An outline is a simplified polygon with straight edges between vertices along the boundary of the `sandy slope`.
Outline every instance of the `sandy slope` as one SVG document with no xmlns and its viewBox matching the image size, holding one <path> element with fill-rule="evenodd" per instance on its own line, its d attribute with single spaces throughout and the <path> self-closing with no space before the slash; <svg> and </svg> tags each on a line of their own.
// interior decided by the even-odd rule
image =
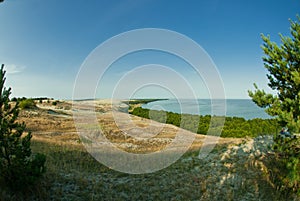
<svg viewBox="0 0 300 201">
<path fill-rule="evenodd" d="M 32 131 L 35 139 L 51 141 L 54 143 L 68 143 L 76 145 L 80 140 L 80 129 L 84 131 L 90 131 L 88 127 L 92 125 L 95 120 L 100 126 L 102 135 L 111 143 L 126 151 L 137 153 L 146 153 L 162 150 L 166 148 L 169 144 L 173 150 L 186 149 L 191 149 L 195 150 L 200 149 L 203 144 L 209 147 L 215 144 L 233 143 L 235 144 L 241 142 L 241 139 L 231 138 L 222 138 L 197 134 L 185 130 L 172 125 L 159 123 L 151 120 L 138 117 L 118 111 L 127 106 L 119 100 L 88 100 L 86 101 L 78 101 L 74 102 L 68 101 L 61 101 L 55 106 L 50 103 L 45 102 L 41 104 L 37 104 L 38 109 L 32 110 L 22 111 L 20 115 L 20 120 L 26 123 L 28 130 Z M 83 124 L 77 123 L 80 118 Z M 93 140 L 102 140 L 99 138 L 97 139 L 93 138 Z"/>
<path fill-rule="evenodd" d="M 186 148 L 185 142 L 192 139 L 192 144 L 187 147 L 191 150 L 199 150 L 207 148 L 211 148 L 210 144 L 214 144 L 217 138 L 217 145 L 227 145 L 219 147 L 203 157 L 199 157 L 198 152 L 182 157 L 171 168 L 151 175 L 147 178 L 128 175 L 118 176 L 115 172 L 100 175 L 76 171 L 65 174 L 63 171 L 60 175 L 73 185 L 79 185 L 71 182 L 78 177 L 81 182 L 82 176 L 87 182 L 85 186 L 87 195 L 97 185 L 102 186 L 97 190 L 103 190 L 104 194 L 98 194 L 101 198 L 109 192 L 118 198 L 122 197 L 125 200 L 132 200 L 132 196 L 151 196 L 157 194 L 164 200 L 174 196 L 182 196 L 186 192 L 191 192 L 185 197 L 200 200 L 268 200 L 277 199 L 278 194 L 268 176 L 268 171 L 263 161 L 271 155 L 272 136 L 262 136 L 252 139 L 219 138 L 196 134 L 170 125 L 163 124 L 124 113 L 119 112 L 119 108 L 125 106 L 119 101 L 114 101 L 113 108 L 110 100 L 101 100 L 99 101 L 85 101 L 77 102 L 72 109 L 72 102 L 61 102 L 53 107 L 50 102 L 37 106 L 41 109 L 22 111 L 20 117 L 27 124 L 27 128 L 32 131 L 35 140 L 61 145 L 68 145 L 82 147 L 82 143 L 85 139 L 79 137 L 78 130 L 84 128 L 88 130 L 96 127 L 89 121 L 94 119 L 101 129 L 100 136 L 98 132 L 84 136 L 97 142 L 104 147 L 111 143 L 119 149 L 131 153 L 151 153 L 165 150 L 168 146 L 172 145 L 171 151 L 175 152 Z M 56 190 L 66 192 L 66 186 L 54 183 L 50 190 L 55 194 Z M 125 193 L 121 194 L 111 190 L 111 185 L 121 186 Z M 72 114 L 77 115 L 82 124 L 74 126 L 74 118 Z M 75 194 L 64 193 L 65 198 Z M 175 186 L 170 189 L 171 184 L 177 182 Z M 96 115 L 91 119 L 91 113 Z M 177 140 L 182 143 L 173 143 Z M 155 180 L 156 184 L 151 184 Z M 68 179 L 71 175 L 72 180 Z M 163 191 L 166 193 L 157 193 Z M 129 198 L 125 199 L 123 195 Z"/>
<path fill-rule="evenodd" d="M 240 139 L 226 138 L 221 138 L 213 136 L 199 135 L 172 125 L 160 123 L 151 120 L 138 117 L 122 112 L 120 112 L 126 105 L 117 100 L 112 101 L 110 100 L 98 100 L 96 101 L 87 101 L 77 102 L 73 105 L 75 117 L 77 117 L 85 114 L 92 109 L 92 113 L 96 111 L 97 118 L 101 125 L 102 131 L 107 138 L 117 143 L 118 146 L 124 148 L 126 151 L 141 152 L 157 151 L 165 148 L 166 146 L 171 144 L 172 149 L 176 150 L 189 148 L 198 149 L 204 144 L 210 146 L 219 143 L 235 143 L 240 142 Z M 80 126 L 76 127 L 80 129 Z M 89 122 L 86 122 L 87 125 Z"/>
</svg>

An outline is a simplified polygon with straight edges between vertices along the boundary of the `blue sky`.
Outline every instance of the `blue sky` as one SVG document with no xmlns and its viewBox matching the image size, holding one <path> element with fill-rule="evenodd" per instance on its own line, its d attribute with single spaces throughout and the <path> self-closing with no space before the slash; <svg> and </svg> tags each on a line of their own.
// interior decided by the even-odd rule
<svg viewBox="0 0 300 201">
<path fill-rule="evenodd" d="M 74 83 L 81 65 L 92 50 L 105 41 L 118 34 L 135 29 L 148 28 L 158 28 L 172 30 L 187 36 L 204 48 L 216 65 L 224 83 L 226 98 L 248 98 L 247 89 L 252 89 L 255 81 L 259 86 L 267 89 L 265 72 L 261 58 L 263 54 L 260 48 L 261 42 L 260 33 L 270 34 L 273 41 L 280 42 L 278 34 L 289 35 L 289 18 L 296 20 L 296 14 L 300 12 L 300 2 L 296 0 L 254 0 L 250 1 L 236 0 L 194 0 L 182 1 L 160 0 L 91 0 L 87 1 L 55 0 L 48 1 L 36 0 L 5 0 L 0 6 L 0 63 L 6 64 L 7 76 L 7 86 L 13 87 L 13 96 L 20 96 L 35 97 L 46 96 L 61 99 L 68 99 L 72 98 Z M 175 64 L 176 58 L 168 64 L 164 55 L 156 56 L 157 52 L 153 54 L 142 53 L 136 57 L 128 58 L 116 63 L 102 81 L 107 83 L 98 88 L 97 97 L 106 98 L 110 96 L 110 86 L 120 79 L 117 74 L 128 70 L 128 65 L 152 63 L 150 58 L 157 58 L 156 62 L 176 68 L 180 63 Z M 138 95 L 146 97 L 155 96 L 154 90 L 148 93 L 146 89 Z M 198 98 L 206 98 L 207 94 L 197 93 Z M 156 96 L 167 96 L 167 93 L 157 92 Z M 199 91 L 206 87 L 202 84 L 199 84 Z M 197 82 L 191 81 L 197 89 Z M 179 73 L 184 74 L 183 69 Z"/>
</svg>

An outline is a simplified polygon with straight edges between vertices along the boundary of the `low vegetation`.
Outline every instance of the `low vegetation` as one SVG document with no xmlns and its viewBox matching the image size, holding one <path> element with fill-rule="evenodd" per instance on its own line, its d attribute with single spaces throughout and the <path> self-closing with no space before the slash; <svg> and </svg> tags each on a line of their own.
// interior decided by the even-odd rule
<svg viewBox="0 0 300 201">
<path fill-rule="evenodd" d="M 208 130 L 210 126 L 212 117 L 209 115 L 202 116 L 186 114 L 181 114 L 170 112 L 161 111 L 145 109 L 140 107 L 136 107 L 131 113 L 132 114 L 141 117 L 154 120 L 160 122 L 174 125 L 190 131 L 195 132 L 201 134 L 207 134 Z M 221 137 L 239 137 L 237 138 L 246 137 L 256 137 L 260 135 L 272 135 L 277 132 L 279 128 L 276 120 L 272 119 L 257 119 L 245 120 L 244 118 L 236 117 L 225 117 L 225 123 L 221 133 Z M 216 130 L 218 129 L 217 125 L 223 126 L 218 121 L 222 122 L 223 117 L 214 117 L 212 124 L 214 124 Z"/>
<path fill-rule="evenodd" d="M 131 100 L 126 100 L 122 102 L 125 103 L 129 105 L 146 104 L 152 102 L 164 100 L 168 100 L 166 99 L 135 99 Z"/>
<path fill-rule="evenodd" d="M 285 193 L 291 194 L 295 191 L 300 197 L 300 142 L 299 138 L 294 137 L 290 138 L 285 138 L 277 134 L 274 139 L 274 143 L 273 147 L 275 154 L 273 157 L 273 162 L 268 166 L 270 171 L 273 173 L 273 180 L 279 190 Z"/>
<path fill-rule="evenodd" d="M 265 201 L 272 200 L 293 200 L 292 194 L 284 197 L 273 187 L 265 173 L 261 169 L 261 164 L 253 165 L 257 159 L 248 158 L 248 154 L 239 156 L 227 156 L 228 152 L 226 146 L 217 146 L 208 157 L 202 160 L 198 159 L 198 152 L 191 152 L 187 153 L 180 159 L 170 166 L 162 170 L 149 174 L 132 175 L 115 171 L 105 166 L 98 162 L 79 144 L 75 146 L 38 141 L 33 141 L 32 146 L 33 151 L 44 153 L 47 157 L 46 165 L 47 171 L 44 176 L 44 179 L 39 181 L 38 185 L 33 189 L 25 194 L 4 192 L 0 189 L 3 200 L 73 200 L 138 200 L 210 200 L 214 201 L 221 200 L 261 200 Z M 239 149 L 243 150 L 243 145 Z"/>
<path fill-rule="evenodd" d="M 23 99 L 25 100 L 21 100 L 19 103 L 19 107 L 22 109 L 32 109 L 36 108 L 36 104 L 34 100 L 32 99 Z"/>
</svg>

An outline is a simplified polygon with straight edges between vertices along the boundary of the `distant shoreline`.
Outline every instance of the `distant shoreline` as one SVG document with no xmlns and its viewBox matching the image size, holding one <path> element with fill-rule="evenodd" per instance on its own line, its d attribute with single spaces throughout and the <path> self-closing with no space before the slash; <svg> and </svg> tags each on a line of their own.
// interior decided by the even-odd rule
<svg viewBox="0 0 300 201">
<path fill-rule="evenodd" d="M 272 117 L 267 114 L 264 109 L 259 107 L 250 99 L 191 99 L 170 99 L 166 100 L 153 103 L 142 104 L 141 107 L 145 109 L 150 109 L 161 108 L 165 111 L 177 113 L 184 113 L 196 115 L 207 115 L 233 117 L 240 117 L 244 118 L 248 120 L 257 118 L 266 119 L 272 119 Z"/>
<path fill-rule="evenodd" d="M 144 118 L 153 120 L 161 123 L 173 125 L 195 133 L 206 135 L 221 135 L 221 137 L 232 137 L 236 138 L 247 137 L 256 137 L 260 135 L 268 135 L 272 134 L 277 133 L 278 127 L 276 119 L 266 119 L 256 118 L 247 120 L 242 117 L 236 117 L 204 115 L 199 115 L 183 113 L 184 114 L 167 111 L 159 110 L 153 110 L 141 107 L 138 103 L 137 105 L 130 105 L 130 109 L 128 111 L 130 114 Z"/>
<path fill-rule="evenodd" d="M 120 102 L 125 103 L 130 105 L 131 104 L 146 104 L 152 102 L 167 100 L 170 100 L 168 99 L 133 99 L 129 100 L 124 100 Z"/>
</svg>

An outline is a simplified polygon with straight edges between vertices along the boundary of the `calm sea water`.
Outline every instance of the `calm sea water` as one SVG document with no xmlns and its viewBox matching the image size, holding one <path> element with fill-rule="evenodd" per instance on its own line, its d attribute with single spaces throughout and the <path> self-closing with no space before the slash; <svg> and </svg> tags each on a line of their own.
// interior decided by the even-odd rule
<svg viewBox="0 0 300 201">
<path fill-rule="evenodd" d="M 246 119 L 261 118 L 266 119 L 271 117 L 265 113 L 264 109 L 260 108 L 253 103 L 252 100 L 246 99 L 235 99 L 219 100 L 201 99 L 195 100 L 183 99 L 179 100 L 173 99 L 163 100 L 159 101 L 151 102 L 142 106 L 144 108 L 156 110 L 162 110 L 171 112 L 180 113 L 207 115 L 224 115 L 231 117 L 242 117 Z"/>
</svg>

